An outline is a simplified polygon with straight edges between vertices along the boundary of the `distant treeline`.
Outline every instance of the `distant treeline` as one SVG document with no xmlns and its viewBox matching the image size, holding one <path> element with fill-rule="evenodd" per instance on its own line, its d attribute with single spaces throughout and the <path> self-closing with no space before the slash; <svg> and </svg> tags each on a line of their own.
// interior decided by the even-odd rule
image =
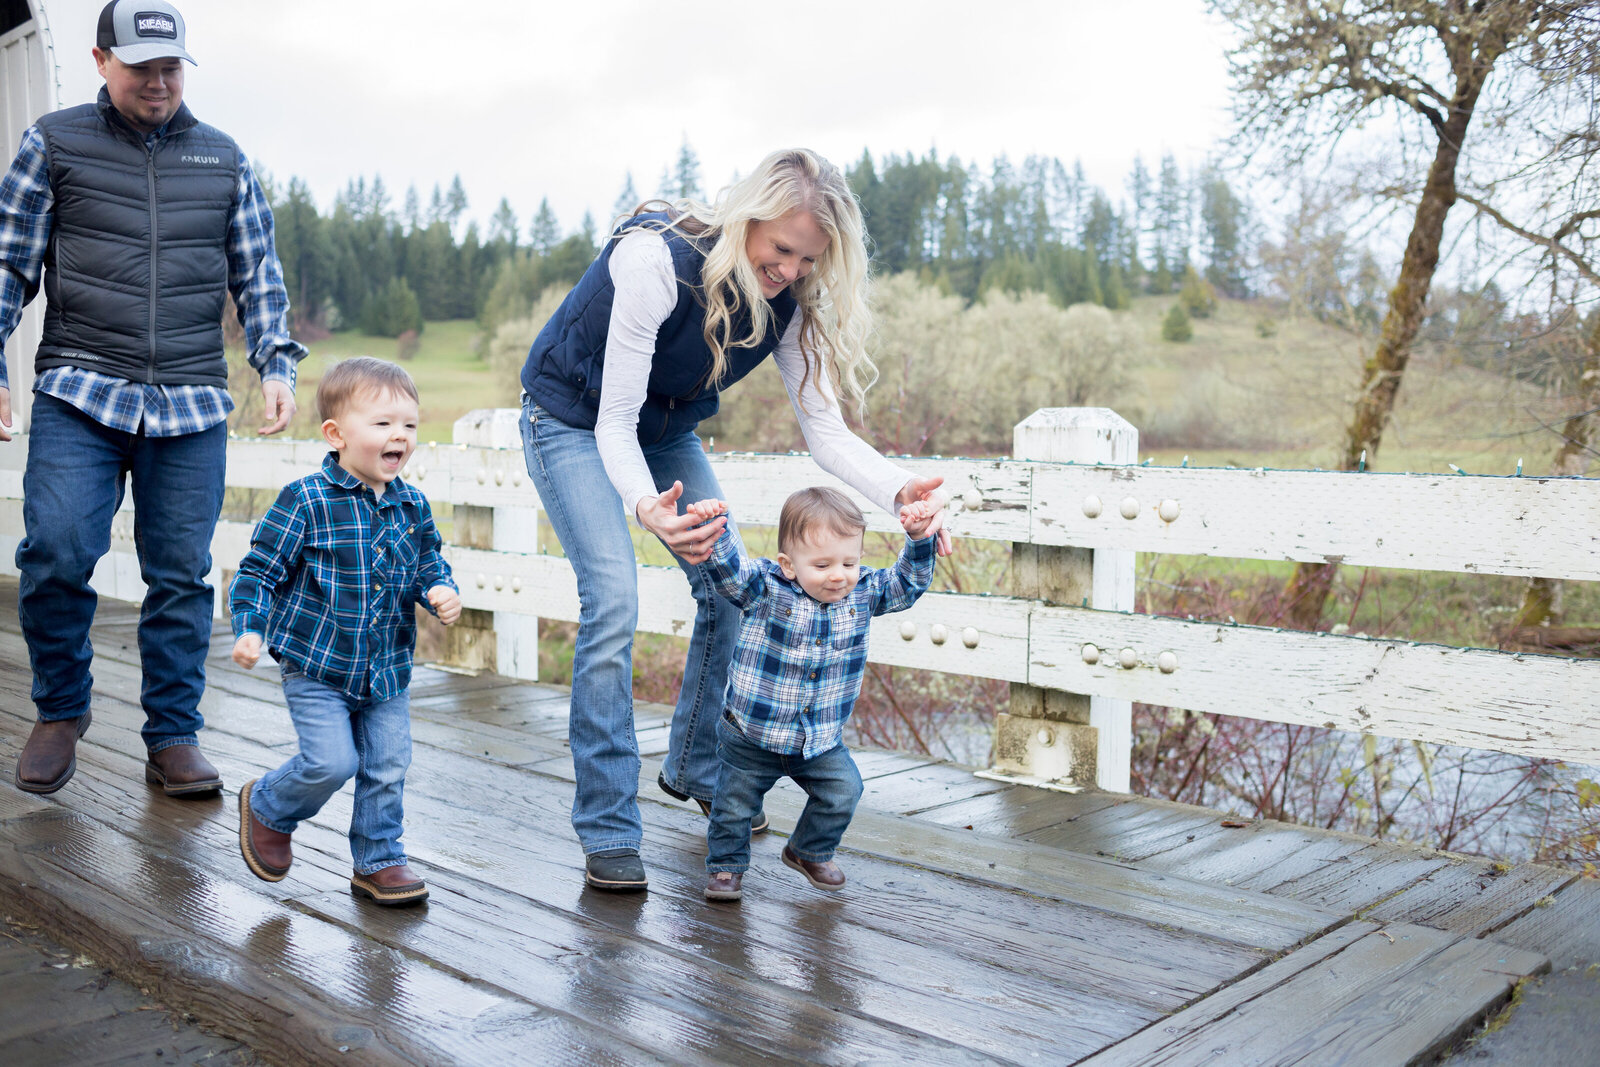
<svg viewBox="0 0 1600 1067">
<path fill-rule="evenodd" d="M 1174 293 L 1191 265 L 1224 295 L 1246 296 L 1246 205 L 1213 168 L 1185 174 L 1170 155 L 1153 172 L 1137 158 L 1123 188 L 1112 195 L 1086 181 L 1080 164 L 1069 167 L 1057 159 L 1030 156 L 1018 167 L 1002 156 L 986 168 L 930 153 L 924 157 L 864 154 L 847 172 L 865 210 L 876 271 L 886 274 L 909 272 L 968 302 L 990 290 L 1042 292 L 1063 307 L 1085 302 L 1122 309 L 1136 293 Z M 300 331 L 358 327 L 387 337 L 422 328 L 425 320 L 476 318 L 491 332 L 500 322 L 527 314 L 545 287 L 574 282 L 595 255 L 601 230 L 590 216 L 565 235 L 546 200 L 525 228 L 504 198 L 482 232 L 476 220 L 463 223 L 469 205 L 458 176 L 447 192 L 436 187 L 426 206 L 413 187 L 398 208 L 381 177 L 354 179 L 337 195 L 328 214 L 320 212 L 303 180 L 269 190 L 277 224 L 277 244 Z M 663 171 L 658 196 L 704 196 L 693 151 L 685 143 L 674 168 Z M 621 214 L 640 200 L 629 174 L 615 209 Z"/>
</svg>

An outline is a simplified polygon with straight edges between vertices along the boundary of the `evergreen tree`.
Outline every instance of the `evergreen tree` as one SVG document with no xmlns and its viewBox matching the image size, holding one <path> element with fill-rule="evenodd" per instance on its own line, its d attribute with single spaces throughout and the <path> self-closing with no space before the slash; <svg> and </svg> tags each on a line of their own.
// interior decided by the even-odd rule
<svg viewBox="0 0 1600 1067">
<path fill-rule="evenodd" d="M 361 317 L 362 327 L 365 332 L 374 336 L 397 337 L 408 330 L 420 333 L 425 326 L 417 296 L 402 278 L 396 277 L 390 279 L 374 296 L 369 299 Z"/>
<path fill-rule="evenodd" d="M 1208 317 L 1215 311 L 1217 304 L 1212 286 L 1200 276 L 1193 266 L 1188 266 L 1185 272 L 1182 286 L 1179 293 L 1179 303 L 1186 311 L 1188 315 L 1198 318 Z"/>
<path fill-rule="evenodd" d="M 1200 176 L 1201 217 L 1207 263 L 1205 277 L 1215 288 L 1228 295 L 1238 297 L 1247 296 L 1246 261 L 1244 246 L 1245 205 L 1232 191 L 1223 177 L 1213 168 L 1207 168 Z"/>
<path fill-rule="evenodd" d="M 455 174 L 444 202 L 444 219 L 453 232 L 459 221 L 468 208 L 468 199 L 461 181 L 459 174 Z"/>
<path fill-rule="evenodd" d="M 507 198 L 502 198 L 489 223 L 488 240 L 488 247 L 493 250 L 497 260 L 505 255 L 516 250 L 519 239 L 519 222 Z"/>
<path fill-rule="evenodd" d="M 1186 342 L 1192 339 L 1193 333 L 1191 322 L 1184 309 L 1183 304 L 1179 302 L 1174 304 L 1163 321 L 1161 330 L 1163 339 L 1172 342 Z"/>
<path fill-rule="evenodd" d="M 537 213 L 530 224 L 530 245 L 536 254 L 547 255 L 560 239 L 560 229 L 555 215 L 548 202 L 548 198 L 543 198 Z"/>
<path fill-rule="evenodd" d="M 402 215 L 403 224 L 407 232 L 414 232 L 422 227 L 423 221 L 420 198 L 414 184 L 408 187 L 405 197 Z"/>
<path fill-rule="evenodd" d="M 636 189 L 631 170 L 625 173 L 625 183 L 613 206 L 613 218 L 633 215 L 641 203 L 641 198 Z"/>
<path fill-rule="evenodd" d="M 671 187 L 670 199 L 679 199 L 686 198 L 700 200 L 705 199 L 701 190 L 700 163 L 685 134 L 670 177 Z"/>
</svg>

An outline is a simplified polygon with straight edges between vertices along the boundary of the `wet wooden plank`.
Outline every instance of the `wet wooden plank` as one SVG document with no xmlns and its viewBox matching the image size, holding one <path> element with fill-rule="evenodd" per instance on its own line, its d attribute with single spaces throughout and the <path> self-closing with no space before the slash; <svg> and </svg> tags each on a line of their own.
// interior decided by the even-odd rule
<svg viewBox="0 0 1600 1067">
<path fill-rule="evenodd" d="M 1374 843 L 1354 852 L 1336 854 L 1332 860 L 1311 873 L 1272 886 L 1268 892 L 1312 905 L 1351 914 L 1360 913 L 1449 865 L 1451 861 L 1448 857 L 1421 848 Z"/>
<path fill-rule="evenodd" d="M 1169 992 L 1158 1007 L 1138 1007 L 1148 999 L 1138 985 L 1175 980 L 1142 968 L 1139 946 L 1143 938 L 1171 936 L 1132 927 L 1119 932 L 1107 929 L 1104 917 L 1061 915 L 1031 921 L 1011 907 L 1009 919 L 998 925 L 986 917 L 996 910 L 976 905 L 966 925 L 987 924 L 987 937 L 961 927 L 944 914 L 960 910 L 958 901 L 943 906 L 936 936 L 910 948 L 904 938 L 906 907 L 887 886 L 874 890 L 875 921 L 858 927 L 830 927 L 832 944 L 796 943 L 794 933 L 813 913 L 814 893 L 772 862 L 779 873 L 770 893 L 783 913 L 758 920 L 742 918 L 752 907 L 738 911 L 740 951 L 762 952 L 769 958 L 763 970 L 782 971 L 788 963 L 821 951 L 802 971 L 829 975 L 831 987 L 857 989 L 890 1012 L 893 1026 L 949 1031 L 1001 1054 L 1015 1041 L 1062 1026 L 1070 1029 L 1051 1038 L 1086 1053 L 1098 1045 L 1078 1045 L 1087 1034 L 1108 1032 L 1117 1037 L 1135 1022 L 1182 1003 L 1194 990 Z M 547 877 L 530 857 L 527 832 L 515 824 L 500 828 L 499 850 L 494 831 L 481 816 L 473 827 L 473 875 L 523 886 L 553 908 L 569 893 L 582 897 L 576 872 Z M 731 914 L 698 900 L 701 872 L 694 868 L 680 891 L 686 912 L 655 933 L 664 944 L 687 941 L 702 950 L 719 939 L 715 929 L 686 929 Z M 460 836 L 447 811 L 432 812 L 424 804 L 416 824 L 453 843 Z M 464 958 L 444 961 L 446 965 L 477 966 L 495 935 L 482 933 L 463 942 Z M 1182 986 L 1215 969 L 1194 959 L 1209 953 L 1190 944 L 1175 984 Z M 681 842 L 646 846 L 653 869 L 673 863 L 687 851 Z M 719 972 L 703 984 L 710 1004 L 732 996 L 729 977 Z M 680 996 L 691 996 L 686 975 L 675 972 L 646 985 L 680 989 Z M 409 850 L 426 861 L 433 858 L 426 833 L 408 833 Z M 980 1003 L 950 998 L 950 989 L 993 989 L 992 997 Z M 1091 993 L 1079 991 L 1091 966 L 1100 972 L 1099 982 L 1124 986 Z M 627 952 L 608 951 L 607 958 L 626 954 L 642 980 L 660 967 L 642 966 L 637 946 Z M 943 938 L 962 947 L 981 946 L 971 960 L 933 943 Z M 1082 941 L 1075 946 L 1050 939 L 1049 930 L 1060 924 Z M 163 825 L 144 825 L 141 832 L 159 838 L 175 831 Z M 597 939 L 598 932 L 562 937 L 561 945 Z M 908 975 L 918 986 L 907 989 L 906 978 L 887 979 L 886 972 Z M 213 757 L 225 768 L 229 759 L 220 749 Z M 225 834 L 215 852 L 222 854 L 231 842 Z M 1027 1006 L 1018 1022 L 1006 1021 L 1019 1012 L 1015 1005 Z M 1217 964 L 1231 973 L 1238 961 Z M 862 915 L 858 901 L 851 918 Z"/>
<path fill-rule="evenodd" d="M 1600 881 L 1582 877 L 1553 894 L 1553 900 L 1532 902 L 1523 915 L 1493 933 L 1495 939 L 1549 955 L 1555 968 L 1588 967 L 1600 961 Z"/>
<path fill-rule="evenodd" d="M 1032 831 L 1022 835 L 1027 840 L 1051 847 L 1105 856 L 1124 861 L 1136 861 L 1181 841 L 1191 835 L 1216 826 L 1223 816 L 1207 810 L 1146 800 L 1131 800 L 1086 813 L 1077 819 Z"/>
<path fill-rule="evenodd" d="M 137 972 L 168 1003 L 191 1008 L 275 1059 L 287 1063 L 461 1062 L 518 1064 L 550 1058 L 600 1062 L 644 1062 L 654 1059 L 647 1050 L 620 1048 L 615 1037 L 444 972 L 270 900 L 81 816 L 45 814 L 0 826 L 0 882 L 17 907 L 61 929 L 113 966 Z"/>
<path fill-rule="evenodd" d="M 126 982 L 116 979 L 101 964 L 44 938 L 36 931 L 11 922 L 0 928 L 0 986 L 6 993 L 0 1000 L 0 1048 L 9 1064 L 69 1064 L 86 1067 L 123 1062 L 207 1063 L 230 1067 L 261 1062 L 237 1041 L 203 1032 L 176 1017 Z"/>
<path fill-rule="evenodd" d="M 1044 827 L 1073 822 L 1090 812 L 1129 802 L 1130 798 L 1121 794 L 1097 791 L 1074 793 L 1020 786 L 1009 786 L 997 792 L 930 808 L 918 813 L 918 819 L 1003 837 L 1019 837 Z"/>
<path fill-rule="evenodd" d="M 977 796 L 985 796 L 1010 788 L 1006 784 L 976 777 L 969 768 L 941 762 L 879 776 L 866 781 L 862 802 L 878 810 L 909 814 Z"/>
<path fill-rule="evenodd" d="M 1275 821 L 1253 821 L 1241 828 L 1222 828 L 1213 833 L 1198 833 L 1194 839 L 1146 857 L 1141 865 L 1177 872 L 1208 882 L 1259 889 L 1288 880 L 1281 874 L 1275 877 L 1264 873 L 1291 865 L 1296 855 L 1325 841 L 1325 833 Z M 1301 875 L 1325 866 L 1331 857 L 1325 857 L 1293 869 L 1292 874 Z M 1350 842 L 1341 852 L 1348 854 L 1366 847 L 1371 841 Z"/>
<path fill-rule="evenodd" d="M 859 812 L 846 843 L 851 847 L 1039 893 L 1076 904 L 1274 951 L 1289 947 L 1327 927 L 1333 918 L 1322 912 L 1235 892 L 1077 857 L 1062 857 L 1021 844 L 995 842 L 899 820 L 875 827 Z M 232 717 L 246 733 L 259 733 L 263 713 L 257 709 L 226 710 L 226 701 L 207 712 L 225 729 Z M 768 807 L 780 825 L 792 825 L 802 801 L 796 790 L 793 798 L 775 791 Z M 559 806 L 537 823 L 556 827 L 559 836 L 566 836 L 567 812 Z M 654 794 L 655 768 L 647 767 L 641 775 L 641 795 Z M 571 780 L 570 760 L 552 760 L 549 770 Z M 463 766 L 461 774 L 484 775 L 482 766 Z M 695 820 L 697 832 L 704 822 Z"/>
<path fill-rule="evenodd" d="M 1577 879 L 1574 873 L 1542 865 L 1524 864 L 1499 872 L 1487 861 L 1462 858 L 1434 872 L 1364 913 L 1366 917 L 1381 921 L 1410 922 L 1475 936 L 1497 929 L 1527 911 L 1535 900 L 1546 898 Z"/>
<path fill-rule="evenodd" d="M 1507 996 L 1514 982 L 1547 966 L 1543 956 L 1405 923 L 1379 927 L 1363 922 L 1341 936 L 1326 938 L 1268 968 L 1214 998 L 1210 998 L 1087 1061 L 1095 1065 L 1145 1065 L 1191 1063 L 1412 1063 L 1436 1053 Z"/>
</svg>

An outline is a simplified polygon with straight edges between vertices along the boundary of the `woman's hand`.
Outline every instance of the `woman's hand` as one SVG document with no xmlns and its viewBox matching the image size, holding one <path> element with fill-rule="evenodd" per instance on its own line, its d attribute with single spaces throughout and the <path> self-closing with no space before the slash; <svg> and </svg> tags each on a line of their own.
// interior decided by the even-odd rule
<svg viewBox="0 0 1600 1067">
<path fill-rule="evenodd" d="M 917 476 L 910 479 L 895 497 L 896 506 L 902 507 L 920 501 L 927 501 L 942 510 L 947 502 L 947 495 L 938 490 L 943 482 L 942 476 Z M 937 556 L 950 556 L 953 552 L 953 542 L 949 531 L 942 527 L 942 519 L 937 532 Z"/>
<path fill-rule="evenodd" d="M 678 515 L 677 504 L 684 490 L 681 481 L 675 481 L 672 487 L 653 498 L 646 497 L 639 501 L 636 516 L 641 526 L 655 535 L 675 554 L 687 563 L 696 564 L 708 559 L 715 542 L 728 522 L 725 515 L 719 516 L 703 524 L 695 514 Z"/>
</svg>

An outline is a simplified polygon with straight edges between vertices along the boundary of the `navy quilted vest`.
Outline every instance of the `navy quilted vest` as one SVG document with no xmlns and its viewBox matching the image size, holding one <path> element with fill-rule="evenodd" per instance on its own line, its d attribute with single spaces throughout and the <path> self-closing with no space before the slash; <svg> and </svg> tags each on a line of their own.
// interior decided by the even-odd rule
<svg viewBox="0 0 1600 1067">
<path fill-rule="evenodd" d="M 675 433 L 690 431 L 719 409 L 718 391 L 743 378 L 773 351 L 796 310 L 796 302 L 787 288 L 769 302 L 771 312 L 767 334 L 756 346 L 729 348 L 727 375 L 713 386 L 708 380 L 713 356 L 703 337 L 704 308 L 700 300 L 701 270 L 706 255 L 699 242 L 674 231 L 663 232 L 679 284 L 677 305 L 658 330 L 646 397 L 640 411 L 638 435 L 643 444 L 653 443 Z M 614 292 L 608 264 L 617 241 L 610 240 L 536 338 L 520 376 L 523 389 L 532 399 L 568 425 L 592 430 L 596 424 L 603 377 L 605 348 Z M 620 233 L 644 223 L 666 221 L 664 213 L 647 213 L 621 223 Z M 735 321 L 732 337 L 742 337 L 749 329 L 748 318 Z"/>
</svg>

